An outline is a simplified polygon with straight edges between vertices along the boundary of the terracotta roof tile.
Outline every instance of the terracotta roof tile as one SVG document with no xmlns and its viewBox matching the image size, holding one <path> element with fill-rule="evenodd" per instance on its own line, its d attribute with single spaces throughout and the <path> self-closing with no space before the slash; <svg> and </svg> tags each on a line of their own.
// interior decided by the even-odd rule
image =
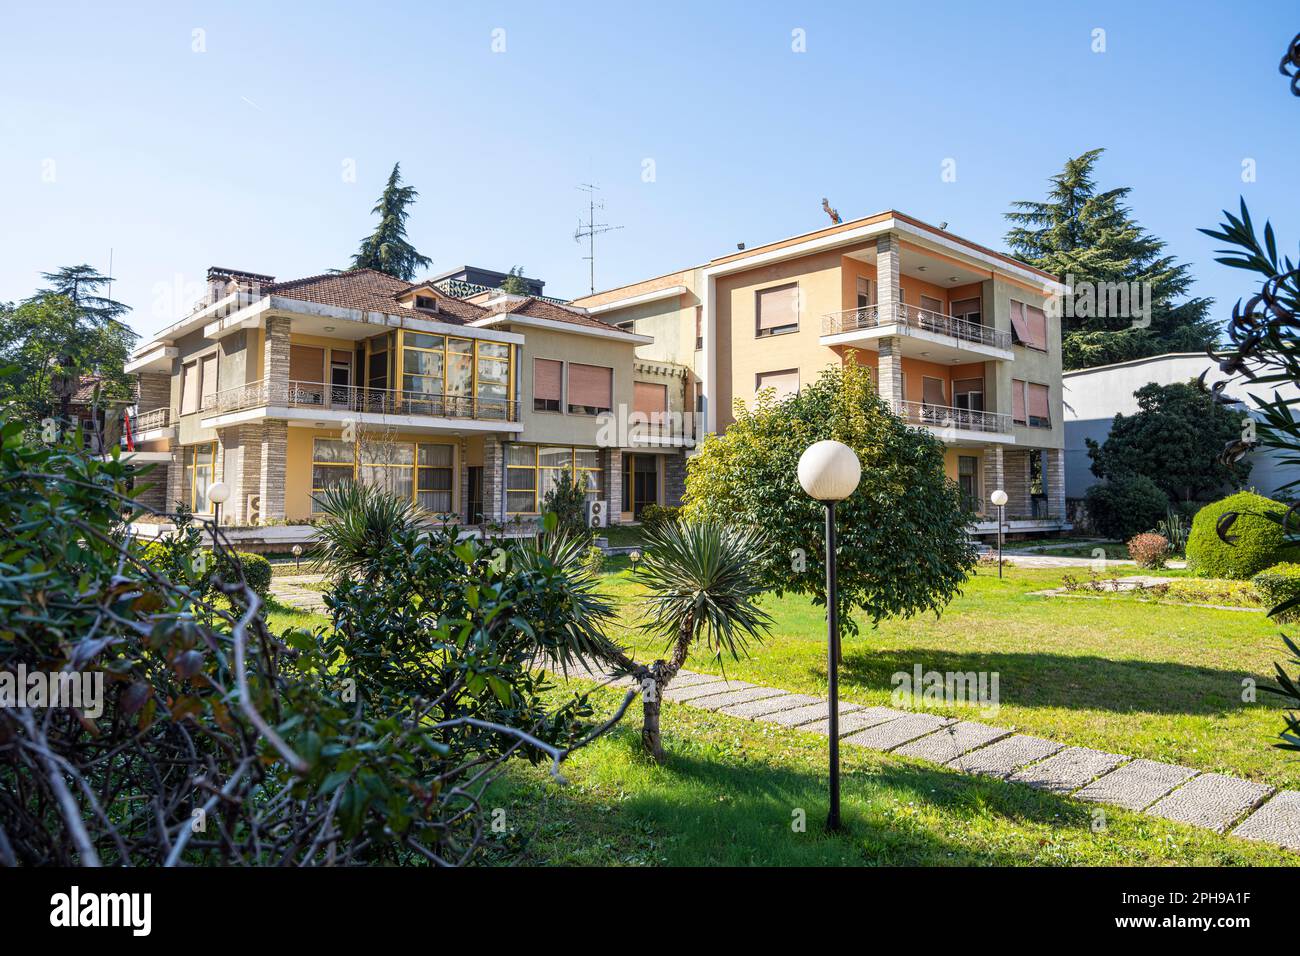
<svg viewBox="0 0 1300 956">
<path fill-rule="evenodd" d="M 531 297 L 527 297 L 521 301 L 503 301 L 494 303 L 489 310 L 492 314 L 504 314 L 524 316 L 610 331 L 621 331 L 616 327 L 581 311 Z"/>
<path fill-rule="evenodd" d="M 329 273 L 276 283 L 263 287 L 263 293 L 345 308 L 399 315 L 405 314 L 407 307 L 398 303 L 396 298 L 402 293 L 426 284 L 406 282 L 373 269 L 360 269 L 339 273 Z M 465 324 L 488 314 L 481 307 L 434 291 L 438 299 L 438 313 L 420 313 L 438 320 L 456 324 Z"/>
</svg>

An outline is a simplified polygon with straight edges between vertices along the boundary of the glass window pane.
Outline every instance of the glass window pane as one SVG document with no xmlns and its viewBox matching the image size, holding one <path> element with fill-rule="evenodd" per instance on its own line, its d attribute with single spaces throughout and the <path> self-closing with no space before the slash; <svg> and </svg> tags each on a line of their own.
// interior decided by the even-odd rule
<svg viewBox="0 0 1300 956">
<path fill-rule="evenodd" d="M 448 468 L 419 468 L 418 473 L 418 489 L 422 491 L 450 491 L 452 487 L 452 470 Z"/>
<path fill-rule="evenodd" d="M 533 512 L 534 504 L 533 496 L 531 491 L 522 492 L 512 491 L 507 491 L 507 511 L 511 513 L 528 512 Z"/>
<path fill-rule="evenodd" d="M 507 359 L 509 354 L 510 345 L 481 341 L 479 343 L 479 358 Z"/>
<path fill-rule="evenodd" d="M 418 460 L 420 465 L 432 465 L 450 467 L 453 463 L 453 446 L 449 445 L 421 443 L 418 447 Z"/>
<path fill-rule="evenodd" d="M 443 514 L 451 512 L 451 491 L 420 491 L 417 495 L 417 506 L 428 513 Z"/>
<path fill-rule="evenodd" d="M 452 338 L 447 339 L 447 348 L 449 352 L 464 353 L 472 356 L 474 343 L 472 339 Z"/>
<path fill-rule="evenodd" d="M 455 396 L 468 396 L 472 394 L 473 376 L 473 365 L 471 356 L 450 354 L 448 358 L 447 373 L 447 394 Z"/>
<path fill-rule="evenodd" d="M 478 373 L 480 385 L 485 381 L 507 385 L 509 378 L 509 363 L 501 360 L 480 358 L 478 364 Z"/>
<path fill-rule="evenodd" d="M 414 463 L 414 446 L 408 442 L 375 441 L 362 443 L 360 449 L 360 461 L 365 464 L 396 465 L 410 465 Z"/>
<path fill-rule="evenodd" d="M 196 451 L 197 459 L 196 464 L 200 466 L 207 465 L 211 465 L 213 461 L 213 446 L 209 444 L 197 446 Z"/>
<path fill-rule="evenodd" d="M 539 452 L 538 466 L 551 468 L 562 467 L 572 467 L 573 460 L 571 447 L 542 447 Z"/>
<path fill-rule="evenodd" d="M 439 352 L 427 352 L 415 351 L 407 349 L 403 351 L 404 361 L 404 371 L 412 374 L 427 375 L 442 378 L 443 354 Z"/>
<path fill-rule="evenodd" d="M 532 489 L 534 485 L 536 472 L 532 469 L 518 468 L 508 468 L 506 479 L 508 489 Z"/>
<path fill-rule="evenodd" d="M 441 351 L 444 347 L 444 340 L 442 336 L 424 333 L 406 332 L 404 338 L 404 345 L 409 348 L 430 349 Z"/>
<path fill-rule="evenodd" d="M 576 449 L 576 456 L 577 466 L 580 468 L 599 468 L 601 467 L 599 450 L 591 449 Z"/>
<path fill-rule="evenodd" d="M 507 465 L 535 465 L 536 446 L 512 444 L 507 446 L 506 453 Z"/>
<path fill-rule="evenodd" d="M 342 440 L 325 438 L 315 438 L 313 445 L 313 460 L 321 462 L 337 462 L 350 464 L 353 460 L 353 444 Z"/>
</svg>

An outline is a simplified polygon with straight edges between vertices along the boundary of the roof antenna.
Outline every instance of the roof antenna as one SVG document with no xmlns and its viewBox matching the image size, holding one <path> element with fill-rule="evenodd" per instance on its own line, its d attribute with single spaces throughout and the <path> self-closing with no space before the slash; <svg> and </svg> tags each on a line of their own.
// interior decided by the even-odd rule
<svg viewBox="0 0 1300 956">
<path fill-rule="evenodd" d="M 594 268 L 595 257 L 594 248 L 595 235 L 624 228 L 620 225 L 613 225 L 595 222 L 595 211 L 604 209 L 604 202 L 595 200 L 595 193 L 600 189 L 596 185 L 588 183 L 575 187 L 589 194 L 589 214 L 585 223 L 581 218 L 574 234 L 574 242 L 580 242 L 584 238 L 588 239 L 589 251 L 586 257 L 590 264 L 590 295 L 595 293 Z"/>
<path fill-rule="evenodd" d="M 822 201 L 822 209 L 830 218 L 834 226 L 842 223 L 842 219 L 837 210 L 831 207 L 827 198 L 823 196 Z"/>
</svg>

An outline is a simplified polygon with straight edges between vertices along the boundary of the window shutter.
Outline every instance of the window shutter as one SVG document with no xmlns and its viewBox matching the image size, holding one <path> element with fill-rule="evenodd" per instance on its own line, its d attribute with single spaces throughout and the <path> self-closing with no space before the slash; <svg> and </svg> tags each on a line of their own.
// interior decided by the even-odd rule
<svg viewBox="0 0 1300 956">
<path fill-rule="evenodd" d="M 1021 380 L 1012 379 L 1012 402 L 1013 412 L 1012 416 L 1014 421 L 1022 423 L 1026 421 L 1025 410 L 1025 382 Z"/>
<path fill-rule="evenodd" d="M 1039 418 L 1050 421 L 1049 406 L 1049 386 L 1037 384 L 1029 384 L 1028 389 L 1029 414 L 1031 418 Z"/>
<path fill-rule="evenodd" d="M 1010 304 L 1011 308 L 1011 322 L 1017 338 L 1021 344 L 1029 344 L 1031 340 L 1030 332 L 1024 314 L 1024 304 L 1013 300 Z"/>
<path fill-rule="evenodd" d="M 923 403 L 932 406 L 942 406 L 946 405 L 944 390 L 944 380 L 926 376 L 923 379 Z"/>
<path fill-rule="evenodd" d="M 569 404 L 604 409 L 612 409 L 612 368 L 593 366 L 576 363 L 569 363 Z"/>
<path fill-rule="evenodd" d="M 646 415 L 648 420 L 652 422 L 661 421 L 667 410 L 667 385 L 634 381 L 633 412 Z"/>
<path fill-rule="evenodd" d="M 297 345 L 291 345 L 289 377 L 291 381 L 319 384 L 323 381 L 324 361 L 324 352 L 322 348 Z"/>
<path fill-rule="evenodd" d="M 209 407 L 217 392 L 218 380 L 218 357 L 215 353 L 205 357 L 202 361 L 201 407 Z"/>
<path fill-rule="evenodd" d="M 534 399 L 560 402 L 562 396 L 562 375 L 563 365 L 561 361 L 542 359 L 534 359 L 534 374 L 533 389 Z"/>
<path fill-rule="evenodd" d="M 797 369 L 792 369 L 765 373 L 760 373 L 757 377 L 756 392 L 769 388 L 775 388 L 777 401 L 797 393 L 799 389 L 799 374 Z"/>
<path fill-rule="evenodd" d="M 798 285 L 790 285 L 782 287 L 759 291 L 758 296 L 758 330 L 763 331 L 790 326 L 798 325 L 797 297 Z"/>
<path fill-rule="evenodd" d="M 1041 309 L 1026 305 L 1026 323 L 1029 337 L 1026 341 L 1031 347 L 1047 351 L 1046 313 Z"/>
<path fill-rule="evenodd" d="M 181 411 L 183 415 L 198 411 L 199 403 L 199 367 L 197 362 L 192 362 L 184 365 L 182 371 L 182 396 Z"/>
</svg>

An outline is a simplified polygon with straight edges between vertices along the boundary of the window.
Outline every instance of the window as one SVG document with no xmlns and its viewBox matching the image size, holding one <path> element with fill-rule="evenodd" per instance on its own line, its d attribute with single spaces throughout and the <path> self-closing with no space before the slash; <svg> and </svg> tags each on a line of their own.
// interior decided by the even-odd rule
<svg viewBox="0 0 1300 956">
<path fill-rule="evenodd" d="M 190 414 L 198 411 L 200 399 L 199 384 L 199 369 L 197 360 L 183 364 L 182 369 L 182 391 L 181 414 Z"/>
<path fill-rule="evenodd" d="M 1013 422 L 1020 424 L 1026 424 L 1026 408 L 1025 381 L 1012 379 L 1012 414 Z"/>
<path fill-rule="evenodd" d="M 653 424 L 661 424 L 665 421 L 668 402 L 667 385 L 643 382 L 634 382 L 634 391 L 633 412 L 644 415 L 647 421 Z"/>
<path fill-rule="evenodd" d="M 563 362 L 554 360 L 534 358 L 533 401 L 534 411 L 561 412 L 563 369 Z"/>
<path fill-rule="evenodd" d="M 963 501 L 966 507 L 971 510 L 976 510 L 980 500 L 978 477 L 979 458 L 972 456 L 958 456 L 958 484 Z"/>
<path fill-rule="evenodd" d="M 1038 427 L 1051 428 L 1049 394 L 1049 388 L 1045 385 L 1028 383 L 1028 424 L 1032 427 Z"/>
<path fill-rule="evenodd" d="M 976 324 L 982 324 L 982 307 L 980 298 L 971 298 L 953 302 L 951 306 L 951 314 L 955 317 Z"/>
<path fill-rule="evenodd" d="M 313 513 L 319 513 L 322 509 L 316 497 L 331 487 L 354 480 L 355 474 L 354 446 L 352 442 L 346 442 L 338 439 L 322 438 L 315 438 L 313 442 L 312 467 L 311 508 Z"/>
<path fill-rule="evenodd" d="M 328 488 L 354 480 L 366 485 L 383 489 L 396 496 L 411 500 L 422 510 L 431 514 L 446 514 L 452 511 L 453 502 L 455 450 L 452 445 L 432 443 L 376 440 L 354 443 L 332 438 L 315 438 L 313 442 L 312 465 L 312 512 L 318 514 L 321 510 L 317 497 Z"/>
<path fill-rule="evenodd" d="M 756 292 L 756 335 L 761 337 L 797 331 L 799 320 L 798 285 L 798 283 L 762 290 Z"/>
<path fill-rule="evenodd" d="M 858 277 L 856 280 L 856 308 L 859 310 L 867 309 L 874 303 L 874 299 L 871 289 L 872 284 L 870 279 L 866 277 Z"/>
<path fill-rule="evenodd" d="M 417 295 L 415 298 L 415 308 L 433 311 L 437 311 L 437 303 L 435 298 L 431 296 Z"/>
<path fill-rule="evenodd" d="M 511 402 L 512 374 L 511 347 L 503 343 L 406 331 L 401 340 L 402 405 L 414 413 L 505 419 Z"/>
<path fill-rule="evenodd" d="M 697 351 L 703 348 L 702 310 L 702 306 L 695 306 L 695 348 Z"/>
<path fill-rule="evenodd" d="M 568 372 L 568 409 L 569 413 L 594 415 L 610 411 L 612 407 L 612 368 L 573 363 L 569 363 Z"/>
<path fill-rule="evenodd" d="M 786 369 L 786 370 L 758 373 L 756 377 L 755 392 L 759 393 L 766 389 L 772 388 L 776 390 L 776 397 L 778 401 L 795 394 L 799 391 L 799 369 Z"/>
<path fill-rule="evenodd" d="M 616 327 L 622 331 L 631 332 L 635 332 L 635 320 L 625 320 L 617 323 Z"/>
<path fill-rule="evenodd" d="M 1028 327 L 1024 314 L 1024 304 L 1015 300 L 1010 301 L 1010 311 L 1013 343 L 1022 346 L 1028 343 L 1030 335 Z"/>
<path fill-rule="evenodd" d="M 955 407 L 973 411 L 984 411 L 984 383 L 981 378 L 955 380 L 953 386 Z"/>
<path fill-rule="evenodd" d="M 1010 304 L 1013 339 L 1015 344 L 1041 351 L 1047 351 L 1046 315 L 1043 310 L 1012 299 Z"/>
<path fill-rule="evenodd" d="M 218 356 L 215 352 L 201 359 L 201 395 L 200 408 L 211 408 L 215 406 L 218 381 Z"/>
<path fill-rule="evenodd" d="M 946 407 L 945 384 L 944 379 L 928 376 L 923 376 L 923 405 L 931 407 Z"/>
<path fill-rule="evenodd" d="M 930 296 L 920 295 L 920 306 L 922 310 L 939 315 L 943 315 L 943 304 L 941 300 Z"/>
<path fill-rule="evenodd" d="M 211 505 L 207 498 L 207 491 L 214 480 L 214 468 L 216 456 L 216 442 L 211 442 L 185 447 L 183 463 L 184 471 L 183 479 L 188 485 L 187 494 L 189 510 L 197 514 L 207 514 L 211 512 Z"/>
<path fill-rule="evenodd" d="M 506 447 L 506 509 L 508 514 L 535 514 L 539 512 L 547 494 L 565 471 L 572 471 L 587 490 L 588 500 L 599 500 L 604 494 L 604 471 L 600 463 L 600 451 L 596 449 L 554 446 L 511 444 Z"/>
</svg>

